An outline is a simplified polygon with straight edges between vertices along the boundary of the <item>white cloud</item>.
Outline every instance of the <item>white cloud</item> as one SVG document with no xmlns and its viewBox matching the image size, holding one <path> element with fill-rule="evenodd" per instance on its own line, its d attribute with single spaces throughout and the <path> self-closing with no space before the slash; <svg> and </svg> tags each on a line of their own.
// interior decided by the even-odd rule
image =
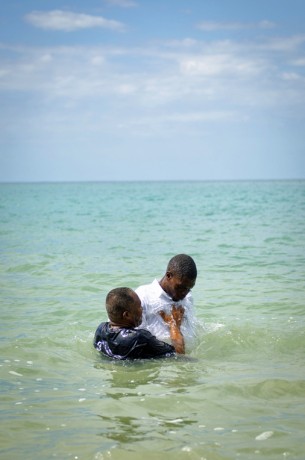
<svg viewBox="0 0 305 460">
<path fill-rule="evenodd" d="M 224 75 L 229 76 L 235 75 L 236 76 L 255 76 L 259 74 L 263 66 L 264 65 L 255 58 L 247 58 L 228 53 L 223 54 L 215 53 L 216 54 L 198 55 L 190 56 L 182 58 L 180 65 L 182 73 L 193 76 L 203 76 L 207 77 L 218 76 L 223 77 Z"/>
<path fill-rule="evenodd" d="M 198 123 L 216 121 L 231 121 L 237 118 L 235 113 L 231 111 L 221 111 L 209 110 L 211 111 L 199 112 L 173 113 L 161 118 L 159 121 L 163 123 L 164 122 L 192 123 L 196 122 Z"/>
<path fill-rule="evenodd" d="M 215 110 L 206 110 L 208 111 L 194 112 L 185 111 L 181 112 L 170 112 L 158 116 L 144 115 L 140 117 L 134 116 L 130 116 L 119 122 L 117 126 L 120 129 L 135 133 L 138 135 L 147 136 L 151 136 L 152 132 L 157 133 L 163 132 L 168 133 L 171 129 L 175 130 L 178 125 L 180 130 L 182 125 L 185 134 L 188 131 L 194 134 L 198 128 L 200 133 L 202 128 L 202 127 L 210 123 L 215 124 L 236 122 L 241 123 L 247 122 L 246 117 L 242 116 L 236 112 L 228 110 L 217 111 Z"/>
<path fill-rule="evenodd" d="M 0 74 L 0 90 L 3 95 L 22 92 L 21 100 L 32 100 L 28 107 L 37 107 L 47 113 L 65 113 L 67 120 L 72 119 L 78 114 L 88 113 L 88 119 L 84 120 L 84 129 L 110 132 L 116 125 L 129 132 L 128 128 L 137 130 L 141 125 L 147 127 L 148 136 L 152 125 L 156 132 L 165 132 L 167 126 L 174 130 L 176 126 L 184 124 L 188 130 L 200 130 L 204 123 L 240 122 L 250 119 L 263 110 L 274 110 L 282 114 L 287 108 L 290 114 L 293 106 L 295 115 L 304 116 L 304 86 L 295 69 L 301 73 L 304 53 L 299 51 L 292 36 L 283 39 L 292 46 L 277 47 L 275 52 L 269 48 L 270 42 L 243 41 L 199 41 L 181 40 L 168 50 L 168 42 L 152 46 L 130 47 L 103 46 L 29 47 L 3 48 L 5 52 Z M 53 126 L 57 126 L 56 115 Z"/>
<path fill-rule="evenodd" d="M 111 5 L 117 6 L 125 8 L 129 8 L 136 7 L 137 5 L 137 3 L 131 0 L 106 0 L 107 3 Z"/>
<path fill-rule="evenodd" d="M 282 75 L 283 80 L 292 81 L 299 80 L 301 79 L 300 75 L 294 72 L 284 72 Z"/>
<path fill-rule="evenodd" d="M 249 29 L 270 29 L 275 27 L 275 24 L 267 20 L 263 20 L 258 23 L 252 23 L 230 22 L 222 22 L 204 21 L 198 24 L 196 27 L 204 31 L 210 32 L 211 31 L 217 31 L 221 30 L 228 31 L 240 30 Z"/>
<path fill-rule="evenodd" d="M 275 23 L 272 22 L 267 20 L 264 20 L 258 23 L 258 27 L 264 29 L 272 29 L 276 27 Z"/>
<path fill-rule="evenodd" d="M 293 65 L 302 67 L 305 66 L 305 58 L 301 58 L 294 60 L 292 63 Z"/>
<path fill-rule="evenodd" d="M 264 43 L 261 44 L 260 47 L 266 50 L 274 51 L 279 52 L 290 52 L 295 50 L 305 43 L 305 36 L 303 33 L 302 35 L 298 35 L 285 37 L 273 37 L 268 40 Z"/>
<path fill-rule="evenodd" d="M 166 45 L 172 47 L 182 47 L 189 48 L 193 47 L 198 43 L 197 40 L 195 40 L 191 38 L 184 38 L 186 39 L 178 40 L 170 40 L 166 42 Z"/>
<path fill-rule="evenodd" d="M 126 95 L 135 93 L 137 88 L 135 87 L 137 86 L 127 83 L 122 83 L 117 86 L 117 91 L 119 94 Z"/>
<path fill-rule="evenodd" d="M 34 11 L 25 16 L 25 18 L 29 23 L 38 28 L 54 30 L 60 30 L 68 32 L 80 29 L 99 27 L 119 31 L 124 30 L 124 25 L 117 21 L 105 19 L 101 16 L 94 16 L 85 14 L 81 14 L 59 10 L 55 10 L 47 12 L 39 11 Z"/>
</svg>

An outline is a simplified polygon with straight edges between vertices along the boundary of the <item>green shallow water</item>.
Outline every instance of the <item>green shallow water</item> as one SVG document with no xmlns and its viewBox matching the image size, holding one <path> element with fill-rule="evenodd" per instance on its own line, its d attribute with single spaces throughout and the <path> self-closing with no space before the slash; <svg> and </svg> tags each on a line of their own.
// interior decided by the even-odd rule
<svg viewBox="0 0 305 460">
<path fill-rule="evenodd" d="M 305 250 L 305 182 L 196 183 L 6 184 L 0 186 L 1 290 L 1 415 L 0 454 L 3 459 L 147 459 L 277 459 L 282 458 L 303 459 L 305 450 L 305 378 L 304 367 L 305 347 L 304 308 Z M 106 318 L 103 306 L 106 293 L 115 286 L 126 285 L 134 288 L 161 276 L 169 258 L 180 251 L 188 253 L 196 259 L 199 275 L 194 291 L 198 331 L 194 347 L 189 352 L 189 358 L 131 363 L 114 363 L 101 358 L 92 347 L 93 334 L 100 321 Z"/>
</svg>

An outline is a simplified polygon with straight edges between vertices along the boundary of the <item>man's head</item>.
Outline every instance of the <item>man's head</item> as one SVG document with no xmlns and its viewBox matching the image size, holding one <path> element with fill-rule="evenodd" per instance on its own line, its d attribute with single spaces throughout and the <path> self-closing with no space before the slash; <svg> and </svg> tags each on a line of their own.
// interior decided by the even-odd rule
<svg viewBox="0 0 305 460">
<path fill-rule="evenodd" d="M 196 281 L 197 275 L 197 270 L 196 265 L 194 261 L 190 256 L 184 254 L 180 254 L 173 257 L 169 262 L 166 271 L 166 273 L 160 282 L 161 286 L 174 301 L 178 301 L 184 299 L 189 292 L 194 286 Z"/>
<path fill-rule="evenodd" d="M 112 290 L 107 294 L 106 301 L 106 308 L 109 319 L 111 323 L 118 326 L 127 327 L 136 327 L 140 325 L 142 321 L 142 311 L 141 302 L 138 296 L 132 289 L 124 287 L 120 287 Z"/>
</svg>

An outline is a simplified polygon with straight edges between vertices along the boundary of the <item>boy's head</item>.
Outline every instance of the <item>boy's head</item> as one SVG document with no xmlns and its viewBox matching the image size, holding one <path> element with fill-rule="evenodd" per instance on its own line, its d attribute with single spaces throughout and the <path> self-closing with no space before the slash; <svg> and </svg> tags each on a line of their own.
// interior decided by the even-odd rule
<svg viewBox="0 0 305 460">
<path fill-rule="evenodd" d="M 136 327 L 140 325 L 142 321 L 142 311 L 141 302 L 138 296 L 132 289 L 125 287 L 120 287 L 112 290 L 107 294 L 106 301 L 106 308 L 109 319 L 112 324 L 125 327 Z"/>
<path fill-rule="evenodd" d="M 196 265 L 193 259 L 189 256 L 185 254 L 178 254 L 172 258 L 169 262 L 167 266 L 166 273 L 162 281 L 162 286 L 165 291 L 169 294 L 174 301 L 178 301 L 184 299 L 185 297 L 194 286 L 196 281 L 197 275 L 197 270 Z"/>
</svg>

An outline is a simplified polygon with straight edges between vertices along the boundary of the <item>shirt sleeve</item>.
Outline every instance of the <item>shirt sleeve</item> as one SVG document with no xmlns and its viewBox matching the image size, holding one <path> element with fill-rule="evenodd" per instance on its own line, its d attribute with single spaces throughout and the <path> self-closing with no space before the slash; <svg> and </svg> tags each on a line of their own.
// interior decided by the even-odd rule
<svg viewBox="0 0 305 460">
<path fill-rule="evenodd" d="M 141 305 L 143 310 L 142 315 L 142 322 L 140 326 L 139 325 L 139 329 L 147 329 L 148 325 L 147 318 L 147 301 L 145 293 L 145 289 L 146 287 L 144 284 L 143 286 L 139 286 L 135 291 L 139 297 L 141 301 Z"/>
</svg>

